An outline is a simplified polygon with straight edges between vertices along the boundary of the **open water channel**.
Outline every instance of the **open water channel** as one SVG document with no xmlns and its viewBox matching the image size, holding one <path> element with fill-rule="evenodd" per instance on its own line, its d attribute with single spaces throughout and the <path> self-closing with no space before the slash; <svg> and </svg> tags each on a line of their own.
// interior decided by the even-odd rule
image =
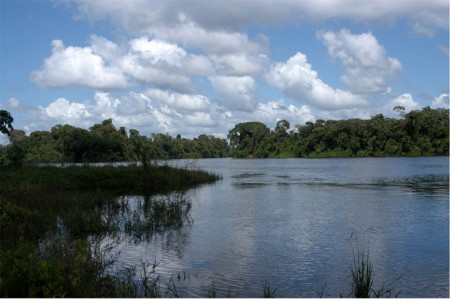
<svg viewBox="0 0 450 299">
<path fill-rule="evenodd" d="M 263 297 L 264 284 L 268 281 L 279 297 L 330 297 L 348 296 L 350 292 L 350 266 L 358 252 L 368 253 L 374 268 L 374 288 L 393 288 L 392 297 L 399 292 L 401 297 L 449 297 L 449 157 L 426 157 L 422 158 L 357 158 L 335 159 L 208 159 L 171 161 L 172 166 L 197 168 L 220 174 L 223 180 L 188 191 L 185 195 L 192 204 L 189 223 L 181 228 L 156 235 L 148 241 L 123 240 L 116 249 L 120 250 L 119 263 L 128 266 L 137 266 L 143 261 L 150 264 L 159 263 L 156 269 L 162 289 L 172 276 L 180 296 L 208 297 L 208 290 L 215 288 L 218 297 Z M 140 199 L 129 197 L 131 201 Z"/>
</svg>

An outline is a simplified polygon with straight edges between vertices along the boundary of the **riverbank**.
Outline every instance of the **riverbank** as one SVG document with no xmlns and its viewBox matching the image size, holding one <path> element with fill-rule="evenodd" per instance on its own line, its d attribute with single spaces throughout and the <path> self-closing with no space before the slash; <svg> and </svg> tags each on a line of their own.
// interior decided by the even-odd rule
<svg viewBox="0 0 450 299">
<path fill-rule="evenodd" d="M 124 232 L 137 237 L 150 238 L 155 233 L 178 228 L 188 224 L 191 202 L 183 196 L 183 191 L 201 184 L 216 182 L 221 177 L 203 171 L 172 168 L 168 166 L 155 166 L 141 167 L 137 166 L 115 167 L 111 166 L 95 167 L 85 166 L 81 167 L 41 167 L 1 168 L 0 201 L 0 297 L 133 297 L 133 292 L 137 290 L 127 269 L 116 269 L 114 256 L 110 254 L 116 241 L 106 244 L 102 241 L 105 237 L 114 240 L 122 237 Z M 145 207 L 133 211 L 126 196 L 131 194 L 141 196 L 145 202 Z M 155 197 L 149 195 L 168 194 Z"/>
<path fill-rule="evenodd" d="M 200 184 L 213 182 L 219 179 L 219 176 L 198 170 L 190 170 L 168 167 L 170 166 L 153 166 L 149 167 L 133 166 L 108 166 L 96 167 L 84 166 L 80 167 L 74 166 L 69 167 L 39 167 L 5 168 L 1 169 L 1 177 L 0 194 L 20 195 L 31 194 L 38 192 L 73 191 L 76 190 L 84 191 L 101 190 L 113 191 L 117 193 L 152 194 L 159 192 L 165 192 L 177 190 L 184 190 Z"/>
</svg>

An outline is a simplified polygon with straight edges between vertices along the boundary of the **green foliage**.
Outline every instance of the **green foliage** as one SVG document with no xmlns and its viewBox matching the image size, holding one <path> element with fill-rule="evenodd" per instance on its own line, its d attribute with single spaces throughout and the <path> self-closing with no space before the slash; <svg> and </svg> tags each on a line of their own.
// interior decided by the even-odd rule
<svg viewBox="0 0 450 299">
<path fill-rule="evenodd" d="M 119 194 L 151 194 L 192 187 L 202 183 L 215 181 L 219 177 L 200 171 L 191 171 L 164 166 L 160 167 L 85 167 L 45 167 L 1 168 L 2 180 L 0 190 L 0 296 L 5 297 L 156 297 L 160 296 L 159 287 L 154 275 L 156 264 L 151 269 L 143 263 L 140 283 L 135 282 L 136 269 L 121 269 L 116 271 L 112 268 L 114 261 L 111 251 L 114 243 L 105 246 L 102 238 L 106 235 L 112 237 L 121 232 L 135 238 L 150 237 L 156 233 L 171 229 L 178 229 L 190 223 L 189 212 L 192 204 L 182 195 L 161 196 L 155 197 L 145 196 L 137 208 L 130 209 L 127 201 Z"/>
<path fill-rule="evenodd" d="M 266 127 L 263 123 L 257 122 L 248 122 L 242 123 L 236 125 L 233 129 L 229 131 L 228 137 L 230 140 L 230 145 L 233 152 L 233 156 L 240 158 L 246 157 L 263 158 L 267 157 L 266 151 L 262 150 L 263 141 L 270 135 L 270 129 Z"/>
<path fill-rule="evenodd" d="M 318 120 L 314 123 L 308 122 L 303 125 L 297 125 L 294 130 L 287 132 L 290 127 L 289 122 L 282 120 L 278 122 L 274 131 L 270 132 L 263 124 L 255 122 L 242 123 L 235 126 L 235 128 L 229 131 L 230 146 L 234 157 L 242 158 L 263 157 L 356 157 L 379 156 L 406 156 L 449 155 L 449 109 L 433 109 L 426 107 L 420 111 L 416 110 L 405 114 L 401 106 L 393 108 L 401 114 L 402 119 L 385 118 L 381 113 L 368 120 L 355 119 L 341 120 Z M 265 133 L 255 136 L 252 132 L 257 130 Z"/>
<path fill-rule="evenodd" d="M 277 158 L 300 157 L 346 157 L 449 155 L 449 110 L 425 108 L 421 110 L 415 110 L 405 114 L 401 106 L 393 109 L 401 114 L 401 119 L 385 118 L 381 113 L 367 120 L 356 119 L 340 120 L 319 120 L 295 126 L 291 131 L 291 124 L 286 120 L 278 121 L 273 131 L 261 122 L 247 122 L 238 124 L 228 133 L 229 145 L 225 139 L 202 134 L 192 139 L 183 138 L 179 135 L 174 138 L 167 134 L 152 134 L 151 138 L 139 134 L 138 130 L 130 129 L 128 135 L 124 127 L 116 129 L 110 119 L 94 125 L 87 130 L 67 125 L 58 125 L 52 128 L 50 132 L 38 131 L 26 136 L 23 130 L 8 130 L 11 144 L 0 148 L 0 166 L 21 166 L 30 164 L 72 162 L 80 163 L 130 161 L 140 162 L 145 166 L 151 165 L 153 160 L 162 159 L 234 157 L 239 158 Z"/>
<path fill-rule="evenodd" d="M 191 141 L 178 135 L 176 139 L 166 134 L 153 134 L 151 138 L 140 135 L 138 131 L 130 128 L 128 137 L 125 127 L 121 127 L 117 131 L 110 118 L 99 124 L 95 124 L 87 130 L 68 125 L 58 125 L 53 127 L 50 132 L 44 131 L 36 131 L 27 136 L 24 131 L 18 130 L 8 131 L 11 144 L 0 148 L 0 166 L 16 166 L 66 162 L 73 163 L 107 162 L 130 161 L 140 162 L 147 167 L 156 159 L 204 158 L 228 157 L 230 152 L 226 140 L 203 134 Z"/>
<path fill-rule="evenodd" d="M 0 132 L 7 135 L 10 135 L 10 132 L 13 128 L 12 123 L 14 120 L 13 118 L 9 112 L 5 110 L 0 110 Z"/>
</svg>

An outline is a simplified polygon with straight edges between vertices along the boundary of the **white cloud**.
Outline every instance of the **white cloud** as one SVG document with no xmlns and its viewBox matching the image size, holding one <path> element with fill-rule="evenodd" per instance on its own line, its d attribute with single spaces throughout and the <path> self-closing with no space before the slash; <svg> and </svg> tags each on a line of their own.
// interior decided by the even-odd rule
<svg viewBox="0 0 450 299">
<path fill-rule="evenodd" d="M 329 20 L 347 20 L 364 24 L 375 24 L 379 26 L 388 26 L 400 19 L 407 20 L 413 32 L 426 36 L 431 36 L 436 29 L 448 30 L 448 16 L 449 4 L 447 0 L 373 0 L 369 1 L 351 0 L 323 0 L 307 1 L 285 0 L 273 1 L 269 0 L 251 1 L 229 0 L 203 1 L 189 1 L 139 0 L 134 1 L 108 0 L 77 0 L 80 16 L 85 16 L 92 21 L 108 19 L 115 25 L 133 34 L 154 34 L 163 28 L 179 28 L 182 23 L 190 22 L 201 28 L 207 28 L 211 31 L 236 32 L 249 25 L 271 25 L 292 22 L 300 23 L 304 22 L 317 23 Z"/>
<path fill-rule="evenodd" d="M 223 55 L 211 55 L 210 58 L 214 63 L 216 70 L 220 73 L 224 75 L 240 76 L 251 75 L 261 72 L 268 59 L 266 55 L 260 55 L 238 54 L 227 54 Z"/>
<path fill-rule="evenodd" d="M 63 42 L 57 39 L 52 42 L 53 47 L 51 56 L 46 59 L 42 68 L 31 73 L 31 79 L 43 87 L 56 87 L 81 86 L 99 89 L 126 88 L 132 85 L 127 81 L 134 79 L 140 84 L 152 84 L 157 87 L 171 89 L 182 92 L 193 92 L 195 89 L 188 75 L 192 75 L 183 68 L 186 58 L 188 61 L 193 58 L 183 49 L 174 44 L 158 40 L 150 40 L 146 37 L 133 39 L 121 46 L 108 40 L 103 37 L 92 35 L 90 41 L 90 46 L 82 48 L 78 47 L 64 47 Z M 202 72 L 202 68 L 198 68 L 197 71 Z M 199 59 L 190 63 L 196 63 Z"/>
<path fill-rule="evenodd" d="M 119 58 L 117 63 L 122 71 L 131 77 L 145 83 L 150 83 L 161 88 L 167 88 L 183 92 L 192 92 L 194 89 L 189 77 L 182 74 L 183 72 L 181 69 L 183 61 L 187 55 L 186 51 L 174 44 L 158 40 L 150 40 L 146 37 L 140 37 L 129 42 L 129 48 L 126 54 Z"/>
<path fill-rule="evenodd" d="M 120 46 L 113 42 L 103 37 L 95 35 L 91 35 L 90 40 L 90 49 L 91 47 L 93 53 L 100 56 L 106 60 L 106 61 L 113 62 L 120 58 L 123 54 L 124 52 L 122 48 Z"/>
<path fill-rule="evenodd" d="M 255 93 L 256 85 L 255 81 L 252 77 L 248 76 L 236 77 L 238 76 L 211 76 L 209 78 L 214 88 L 219 91 L 224 101 L 224 105 L 232 110 L 251 111 L 253 110 L 256 104 L 256 98 Z"/>
<path fill-rule="evenodd" d="M 175 93 L 171 93 L 157 89 L 151 89 L 144 92 L 149 97 L 173 108 L 178 109 L 184 111 L 207 111 L 210 107 L 210 102 L 208 98 L 204 96 L 200 95 L 196 95 Z"/>
<path fill-rule="evenodd" d="M 17 99 L 13 97 L 12 97 L 8 99 L 8 106 L 11 108 L 18 108 L 20 104 L 20 101 Z"/>
<path fill-rule="evenodd" d="M 444 93 L 433 99 L 431 107 L 436 108 L 444 108 L 448 109 L 449 107 L 449 95 L 448 93 Z"/>
<path fill-rule="evenodd" d="M 90 117 L 91 115 L 88 110 L 89 107 L 87 105 L 79 103 L 72 103 L 68 100 L 64 98 L 59 98 L 47 106 L 49 107 L 43 108 L 44 107 L 39 107 L 46 115 L 46 116 L 60 120 L 74 120 L 86 117 Z"/>
<path fill-rule="evenodd" d="M 100 56 L 95 54 L 90 47 L 81 48 L 79 47 L 64 47 L 62 40 L 52 40 L 52 52 L 51 56 L 45 59 L 43 67 L 39 70 L 31 72 L 31 79 L 43 87 L 63 87 L 72 85 L 89 87 L 94 88 L 123 88 L 128 87 L 127 79 L 117 67 L 106 65 L 105 60 Z"/>
<path fill-rule="evenodd" d="M 323 82 L 318 76 L 317 72 L 313 70 L 304 54 L 298 52 L 285 63 L 277 63 L 273 65 L 265 76 L 267 82 L 277 88 L 290 97 L 302 103 L 307 103 L 325 110 L 332 110 L 358 106 L 364 106 L 368 104 L 366 100 L 362 97 L 340 89 L 335 89 Z"/>
<path fill-rule="evenodd" d="M 315 118 L 309 107 L 305 105 L 303 105 L 299 108 L 291 104 L 290 105 L 286 105 L 283 100 L 279 100 L 275 101 L 270 101 L 266 103 L 259 103 L 254 113 L 254 118 L 265 123 L 269 124 L 270 128 L 274 128 L 277 121 L 285 119 L 289 121 L 291 125 L 291 129 L 298 124 L 303 124 L 309 121 L 313 121 Z"/>
<path fill-rule="evenodd" d="M 214 74 L 215 71 L 214 66 L 212 62 L 208 57 L 200 55 L 189 54 L 185 59 L 184 59 L 182 68 L 187 74 L 201 76 L 208 76 Z"/>
<path fill-rule="evenodd" d="M 57 123 L 69 124 L 86 128 L 105 119 L 112 118 L 116 127 L 122 126 L 137 129 L 149 137 L 151 133 L 158 133 L 181 134 L 185 136 L 193 137 L 203 133 L 213 134 L 223 133 L 223 128 L 228 126 L 227 120 L 229 119 L 228 113 L 221 107 L 211 102 L 208 98 L 201 95 L 181 94 L 176 92 L 170 93 L 166 91 L 154 89 L 149 89 L 142 93 L 132 92 L 118 97 L 108 92 L 96 92 L 92 100 L 82 103 L 70 101 L 64 98 L 58 98 L 45 107 L 40 107 L 33 115 L 33 121 L 28 122 L 34 128 L 41 128 L 46 123 L 49 127 Z"/>
<path fill-rule="evenodd" d="M 127 95 L 122 97 L 119 102 L 116 108 L 117 114 L 123 116 L 128 116 L 133 117 L 134 115 L 138 115 L 147 111 L 152 108 L 152 103 L 149 97 L 142 93 L 131 92 Z"/>
<path fill-rule="evenodd" d="M 389 103 L 386 105 L 392 105 L 391 109 L 392 109 L 396 106 L 401 106 L 405 107 L 405 112 L 410 112 L 408 111 L 419 109 L 420 107 L 419 102 L 418 104 L 415 100 L 414 102 L 413 96 L 409 93 L 405 93 L 395 98 Z"/>
<path fill-rule="evenodd" d="M 133 39 L 130 43 L 131 51 L 134 52 L 142 64 L 148 64 L 155 65 L 159 63 L 164 63 L 171 66 L 176 66 L 180 67 L 183 59 L 187 54 L 185 50 L 181 48 L 176 45 L 168 43 L 164 41 L 158 40 L 149 40 L 145 37 L 141 37 L 137 39 Z"/>
<path fill-rule="evenodd" d="M 267 39 L 263 36 L 259 36 L 254 40 L 250 40 L 246 34 L 238 32 L 230 32 L 222 30 L 216 30 L 218 31 L 204 29 L 191 22 L 184 22 L 175 27 L 162 27 L 152 31 L 152 34 L 162 39 L 181 44 L 186 47 L 200 49 L 208 54 L 225 55 L 223 54 L 260 53 L 266 53 L 268 50 Z"/>
<path fill-rule="evenodd" d="M 389 81 L 402 71 L 401 63 L 397 59 L 386 56 L 385 50 L 378 42 L 372 33 L 352 34 L 348 29 L 343 29 L 337 33 L 329 31 L 317 35 L 328 48 L 328 53 L 333 57 L 339 59 L 346 69 L 346 75 L 341 77 L 342 81 L 353 93 L 362 94 L 381 94 L 390 92 Z"/>
<path fill-rule="evenodd" d="M 407 113 L 413 110 L 415 110 L 420 109 L 421 105 L 413 99 L 413 96 L 409 93 L 404 93 L 392 99 L 387 101 L 381 108 L 381 113 L 385 116 L 390 117 L 399 117 L 399 114 L 393 110 L 394 107 L 399 106 L 403 106 L 405 109 L 405 113 Z"/>
</svg>

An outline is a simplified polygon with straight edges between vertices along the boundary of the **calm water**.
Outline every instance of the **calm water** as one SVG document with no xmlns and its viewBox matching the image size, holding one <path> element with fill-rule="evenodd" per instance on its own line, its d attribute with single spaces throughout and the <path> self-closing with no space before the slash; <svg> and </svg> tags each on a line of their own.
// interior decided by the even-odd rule
<svg viewBox="0 0 450 299">
<path fill-rule="evenodd" d="M 394 288 L 393 296 L 401 290 L 400 297 L 449 297 L 449 164 L 448 157 L 430 158 L 369 158 L 347 159 L 208 159 L 193 161 L 174 161 L 174 165 L 194 167 L 220 174 L 224 179 L 216 183 L 188 191 L 186 195 L 192 202 L 192 223 L 179 230 L 155 236 L 148 242 L 125 241 L 117 248 L 121 250 L 120 262 L 127 266 L 139 265 L 141 260 L 149 263 L 160 262 L 157 269 L 163 288 L 172 275 L 182 296 L 206 296 L 214 283 L 218 297 L 263 297 L 264 282 L 269 282 L 277 291 L 276 295 L 283 297 L 317 297 L 322 288 L 324 296 L 348 296 L 350 291 L 350 268 L 354 253 L 369 251 L 370 259 L 373 263 L 375 276 L 374 286 L 378 288 L 384 283 L 387 288 Z M 182 274 L 180 280 L 176 278 L 178 273 Z"/>
</svg>

